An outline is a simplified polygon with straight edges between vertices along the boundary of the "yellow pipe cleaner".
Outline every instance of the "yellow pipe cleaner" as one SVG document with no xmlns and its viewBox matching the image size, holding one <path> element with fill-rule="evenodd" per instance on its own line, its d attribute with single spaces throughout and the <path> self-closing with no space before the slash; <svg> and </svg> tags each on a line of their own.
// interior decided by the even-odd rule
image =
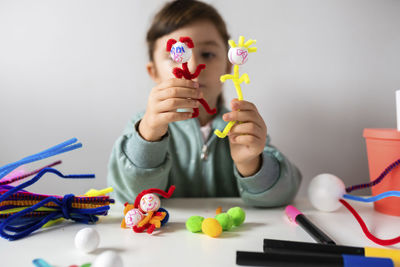
<svg viewBox="0 0 400 267">
<path fill-rule="evenodd" d="M 247 84 L 251 83 L 249 77 L 247 73 L 245 73 L 239 78 L 239 65 L 234 64 L 234 75 L 228 74 L 222 75 L 219 80 L 224 83 L 227 80 L 232 80 L 234 84 L 239 101 L 243 100 L 243 96 L 240 84 L 244 82 Z M 243 48 L 250 53 L 257 51 L 257 47 L 248 47 L 257 41 L 250 39 L 245 43 L 244 42 L 245 38 L 242 36 L 240 36 L 238 42 L 238 46 L 233 40 L 229 40 L 228 42 L 231 48 L 237 48 L 235 47 Z M 223 132 L 217 129 L 213 133 L 220 138 L 225 138 L 229 132 L 236 122 L 237 121 L 230 121 L 224 128 Z"/>
<path fill-rule="evenodd" d="M 165 217 L 166 216 L 166 212 L 161 212 L 161 215 L 159 216 L 153 216 L 149 222 L 150 224 L 154 224 L 156 228 L 160 228 L 161 226 L 161 222 Z"/>
<path fill-rule="evenodd" d="M 138 224 L 139 227 L 142 227 L 148 223 L 152 217 L 153 213 L 154 213 L 153 211 L 149 211 L 146 216 L 146 217 L 143 218 Z"/>
</svg>

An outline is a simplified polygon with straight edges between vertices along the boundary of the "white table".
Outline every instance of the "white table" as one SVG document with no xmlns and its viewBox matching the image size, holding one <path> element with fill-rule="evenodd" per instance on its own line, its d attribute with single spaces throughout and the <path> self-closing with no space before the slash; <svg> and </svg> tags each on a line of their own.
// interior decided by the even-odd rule
<svg viewBox="0 0 400 267">
<path fill-rule="evenodd" d="M 131 229 L 120 229 L 120 223 L 123 217 L 123 205 L 112 205 L 108 216 L 102 217 L 96 225 L 89 226 L 97 229 L 100 234 L 100 247 L 91 254 L 86 254 L 74 248 L 74 237 L 79 230 L 88 226 L 76 223 L 63 223 L 43 230 L 23 239 L 15 241 L 0 240 L 1 267 L 25 267 L 34 266 L 31 261 L 35 258 L 42 258 L 55 267 L 67 267 L 74 264 L 79 265 L 93 261 L 95 257 L 106 250 L 114 250 L 121 255 L 125 267 L 138 266 L 236 266 L 236 250 L 253 251 L 263 251 L 263 238 L 267 238 L 311 242 L 315 242 L 303 229 L 290 222 L 284 215 L 284 207 L 272 209 L 262 209 L 245 206 L 239 198 L 216 198 L 204 199 L 188 198 L 186 199 L 162 199 L 162 205 L 170 214 L 170 221 L 159 230 L 151 235 L 144 233 L 134 233 Z M 379 247 L 364 236 L 360 227 L 351 214 L 343 206 L 337 212 L 327 213 L 317 211 L 311 207 L 307 199 L 298 199 L 293 204 L 340 245 Z M 212 238 L 200 233 L 194 234 L 185 229 L 185 222 L 191 215 L 199 215 L 205 217 L 214 217 L 217 206 L 222 206 L 224 212 L 233 206 L 240 206 L 245 209 L 247 217 L 243 225 L 222 234 L 219 238 Z M 400 218 L 379 213 L 374 210 L 371 204 L 351 202 L 352 206 L 359 212 L 371 231 L 380 238 L 391 238 L 400 235 Z M 399 244 L 392 248 L 400 248 Z"/>
</svg>

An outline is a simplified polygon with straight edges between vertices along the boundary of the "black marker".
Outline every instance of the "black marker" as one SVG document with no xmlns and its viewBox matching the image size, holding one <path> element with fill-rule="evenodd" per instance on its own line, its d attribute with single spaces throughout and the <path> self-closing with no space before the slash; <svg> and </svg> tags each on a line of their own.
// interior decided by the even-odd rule
<svg viewBox="0 0 400 267">
<path fill-rule="evenodd" d="M 383 258 L 367 257 L 355 255 L 304 255 L 294 254 L 253 252 L 237 251 L 236 263 L 237 265 L 258 266 L 268 266 L 275 267 L 273 266 L 286 267 L 308 267 L 313 266 L 336 267 L 357 267 L 361 266 L 366 267 L 373 267 L 377 266 L 384 267 L 393 267 L 394 265 L 392 260 L 388 258 Z"/>
<path fill-rule="evenodd" d="M 359 247 L 349 246 L 335 245 L 331 245 L 316 243 L 312 243 L 293 241 L 270 239 L 264 239 L 264 253 L 276 253 L 310 255 L 330 255 L 334 254 L 340 255 L 344 254 L 349 255 L 356 255 L 370 257 L 391 258 L 396 266 L 400 266 L 400 250 L 398 249 L 377 248 L 371 247 Z"/>
</svg>

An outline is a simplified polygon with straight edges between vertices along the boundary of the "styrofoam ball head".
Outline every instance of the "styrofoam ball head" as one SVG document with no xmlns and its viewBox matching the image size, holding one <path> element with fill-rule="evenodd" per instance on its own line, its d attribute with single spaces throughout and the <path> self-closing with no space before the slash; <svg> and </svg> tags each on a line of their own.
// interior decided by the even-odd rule
<svg viewBox="0 0 400 267">
<path fill-rule="evenodd" d="M 75 244 L 76 248 L 83 251 L 87 253 L 91 252 L 97 249 L 99 245 L 100 241 L 100 237 L 98 231 L 92 228 L 84 228 L 79 231 L 78 232 L 75 237 Z"/>
<path fill-rule="evenodd" d="M 241 65 L 247 62 L 248 58 L 248 51 L 246 48 L 240 47 L 236 47 L 234 48 L 230 48 L 228 52 L 228 58 L 231 63 L 235 65 Z"/>
<path fill-rule="evenodd" d="M 171 48 L 170 55 L 173 60 L 178 63 L 185 63 L 189 61 L 192 55 L 192 49 L 188 47 L 185 43 L 180 42 L 176 42 Z"/>
<path fill-rule="evenodd" d="M 144 216 L 140 210 L 138 209 L 131 209 L 133 210 L 129 210 L 125 215 L 125 223 L 127 227 L 132 227 L 138 224 L 144 217 Z"/>
<path fill-rule="evenodd" d="M 310 183 L 308 189 L 308 196 L 311 203 L 316 209 L 329 212 L 337 210 L 342 204 L 338 201 L 346 193 L 344 184 L 342 180 L 336 176 L 331 174 L 326 173 L 324 174 L 320 174 L 313 178 Z"/>
<path fill-rule="evenodd" d="M 91 267 L 123 267 L 123 263 L 121 257 L 116 252 L 112 251 L 109 250 L 102 253 L 98 256 L 95 259 Z"/>
<path fill-rule="evenodd" d="M 160 208 L 161 202 L 160 198 L 157 195 L 150 193 L 143 196 L 140 201 L 140 208 L 146 213 L 150 211 L 156 211 Z"/>
</svg>

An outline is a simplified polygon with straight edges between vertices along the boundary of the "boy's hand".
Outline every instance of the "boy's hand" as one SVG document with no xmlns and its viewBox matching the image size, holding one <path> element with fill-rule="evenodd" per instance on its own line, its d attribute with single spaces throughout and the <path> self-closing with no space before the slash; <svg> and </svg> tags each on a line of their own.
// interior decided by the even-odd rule
<svg viewBox="0 0 400 267">
<path fill-rule="evenodd" d="M 228 135 L 229 136 L 231 156 L 239 172 L 244 177 L 253 175 L 261 168 L 261 153 L 262 153 L 266 143 L 267 133 L 267 128 L 263 119 L 259 113 L 256 107 L 253 103 L 247 101 L 234 99 L 231 103 L 232 111 L 223 115 L 223 119 L 226 121 L 238 121 L 232 128 Z"/>
<path fill-rule="evenodd" d="M 182 79 L 177 79 L 173 78 L 159 84 L 153 88 L 149 96 L 146 111 L 139 125 L 139 133 L 146 141 L 158 141 L 165 135 L 168 129 L 168 124 L 171 122 L 185 120 L 191 118 L 193 112 L 177 112 L 177 109 L 194 108 L 198 108 L 199 104 L 198 99 L 202 98 L 203 95 L 199 88 L 199 84 L 193 81 Z"/>
</svg>

